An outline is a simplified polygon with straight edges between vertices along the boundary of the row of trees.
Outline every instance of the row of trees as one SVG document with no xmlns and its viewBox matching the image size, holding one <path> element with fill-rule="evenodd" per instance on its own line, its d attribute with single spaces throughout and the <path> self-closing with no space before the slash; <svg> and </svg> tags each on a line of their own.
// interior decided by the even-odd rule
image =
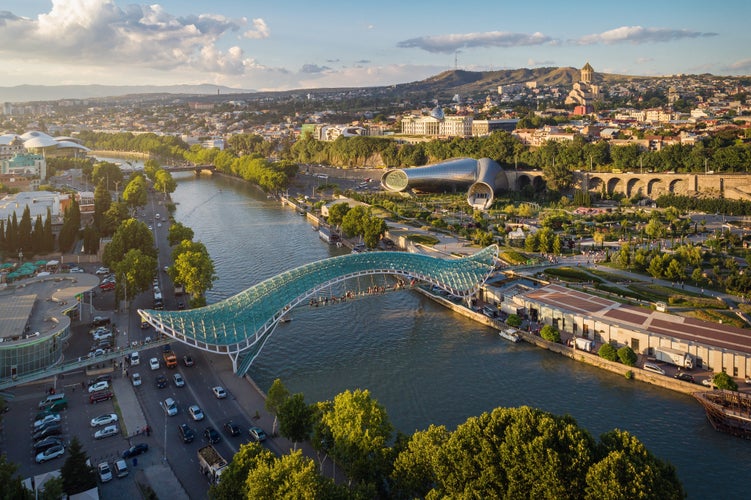
<svg viewBox="0 0 751 500">
<path fill-rule="evenodd" d="M 637 439 L 626 432 L 616 430 L 606 433 L 596 440 L 569 416 L 561 417 L 529 407 L 500 408 L 469 419 L 452 431 L 443 426 L 432 426 L 409 436 L 395 433 L 384 408 L 365 390 L 345 391 L 329 401 L 306 405 L 302 394 L 290 394 L 278 379 L 269 390 L 266 407 L 279 418 L 279 433 L 296 443 L 308 439 L 318 453 L 319 464 L 295 451 L 278 457 L 255 443 L 243 445 L 223 474 L 221 483 L 210 488 L 209 497 L 215 499 L 296 497 L 305 498 L 530 498 L 580 499 L 611 498 L 677 499 L 685 497 L 674 467 L 656 457 Z M 344 470 L 349 481 L 346 485 L 338 485 L 318 473 L 318 469 L 329 457 Z"/>
<path fill-rule="evenodd" d="M 360 205 L 351 208 L 348 203 L 337 203 L 329 208 L 328 223 L 334 226 L 340 227 L 346 236 L 350 238 L 355 237 L 361 237 L 366 246 L 371 249 L 375 248 L 387 229 L 386 223 L 382 218 L 372 215 L 371 208 Z"/>
<path fill-rule="evenodd" d="M 0 220 L 0 252 L 13 255 L 22 252 L 29 256 L 48 253 L 54 250 L 55 241 L 52 229 L 50 208 L 48 208 L 46 217 L 43 222 L 41 215 L 37 216 L 33 225 L 28 204 L 24 210 L 20 221 L 18 220 L 15 212 L 5 220 Z"/>
<path fill-rule="evenodd" d="M 206 305 L 205 292 L 213 287 L 213 282 L 217 277 L 215 273 L 214 265 L 204 244 L 193 240 L 194 233 L 192 229 L 178 222 L 174 222 L 170 226 L 167 239 L 172 247 L 172 258 L 173 264 L 168 270 L 168 274 L 173 281 L 184 285 L 185 292 L 191 295 L 190 307 L 200 307 Z"/>
</svg>

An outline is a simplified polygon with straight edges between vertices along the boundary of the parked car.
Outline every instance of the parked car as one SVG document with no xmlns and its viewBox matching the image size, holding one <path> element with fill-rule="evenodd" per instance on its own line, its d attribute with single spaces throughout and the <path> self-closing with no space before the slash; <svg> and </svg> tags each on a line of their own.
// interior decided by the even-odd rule
<svg viewBox="0 0 751 500">
<path fill-rule="evenodd" d="M 99 267 L 95 272 L 96 275 L 106 275 L 110 273 L 110 272 L 109 268 L 105 267 Z"/>
<path fill-rule="evenodd" d="M 111 331 L 107 330 L 99 330 L 92 334 L 93 340 L 98 341 L 104 340 L 106 339 L 110 339 L 113 337 L 113 333 Z"/>
<path fill-rule="evenodd" d="M 36 463 L 43 463 L 47 461 L 61 456 L 64 454 L 65 450 L 64 446 L 61 444 L 49 448 L 41 452 L 36 455 Z"/>
<path fill-rule="evenodd" d="M 706 378 L 708 379 L 703 379 L 701 382 L 703 386 L 710 387 L 710 388 L 714 386 L 713 379 L 711 378 Z"/>
<path fill-rule="evenodd" d="M 241 434 L 241 432 L 240 427 L 232 422 L 233 421 L 228 421 L 223 426 L 225 431 L 231 436 L 237 436 Z"/>
<path fill-rule="evenodd" d="M 114 413 L 105 414 L 92 418 L 90 422 L 91 427 L 97 427 L 103 425 L 109 425 L 118 422 L 118 415 Z"/>
<path fill-rule="evenodd" d="M 254 427 L 249 428 L 249 434 L 250 438 L 257 442 L 262 442 L 266 440 L 266 435 L 264 431 L 259 427 Z"/>
<path fill-rule="evenodd" d="M 100 381 L 94 383 L 88 387 L 88 393 L 92 393 L 109 389 L 109 382 L 105 381 Z"/>
<path fill-rule="evenodd" d="M 136 366 L 140 364 L 140 356 L 138 352 L 132 352 L 130 355 L 130 362 L 131 366 Z"/>
<path fill-rule="evenodd" d="M 185 381 L 181 374 L 177 373 L 176 372 L 173 376 L 174 383 L 176 387 L 184 387 L 185 385 Z"/>
<path fill-rule="evenodd" d="M 99 285 L 99 288 L 103 291 L 110 291 L 115 289 L 117 285 L 113 282 L 104 282 Z"/>
<path fill-rule="evenodd" d="M 166 388 L 168 384 L 167 379 L 164 375 L 158 375 L 156 379 L 156 384 L 157 388 Z"/>
<path fill-rule="evenodd" d="M 109 317 L 99 316 L 95 316 L 92 321 L 91 326 L 93 327 L 97 327 L 107 325 L 111 323 L 111 319 Z"/>
<path fill-rule="evenodd" d="M 195 432 L 188 425 L 183 423 L 178 426 L 179 433 L 184 443 L 189 443 L 193 441 L 195 437 Z"/>
<path fill-rule="evenodd" d="M 126 461 L 123 459 L 119 459 L 114 464 L 114 470 L 115 474 L 118 478 L 122 478 L 127 476 L 129 472 Z"/>
<path fill-rule="evenodd" d="M 42 427 L 51 423 L 57 423 L 61 421 L 61 416 L 57 413 L 53 413 L 46 415 L 40 419 L 34 421 L 33 428 L 36 430 Z"/>
<path fill-rule="evenodd" d="M 214 444 L 218 443 L 221 439 L 220 434 L 212 427 L 207 427 L 204 431 L 204 439 L 210 444 Z"/>
<path fill-rule="evenodd" d="M 136 372 L 131 375 L 132 383 L 134 387 L 139 386 L 141 385 L 142 381 L 140 374 Z"/>
<path fill-rule="evenodd" d="M 197 405 L 191 405 L 188 409 L 189 414 L 190 414 L 194 421 L 199 421 L 204 419 L 204 414 L 200 407 Z"/>
<path fill-rule="evenodd" d="M 70 268 L 69 272 L 72 273 L 84 273 L 85 271 L 85 270 L 79 267 L 72 267 L 74 268 Z"/>
<path fill-rule="evenodd" d="M 33 444 L 33 449 L 35 453 L 39 453 L 48 449 L 56 445 L 63 445 L 63 440 L 56 436 L 49 436 L 45 438 L 37 441 Z"/>
<path fill-rule="evenodd" d="M 185 355 L 183 358 L 183 362 L 186 367 L 190 367 L 194 365 L 194 361 L 192 357 L 189 355 Z"/>
<path fill-rule="evenodd" d="M 101 391 L 93 393 L 89 396 L 90 403 L 95 404 L 101 402 L 106 401 L 113 398 L 113 393 L 110 391 Z"/>
<path fill-rule="evenodd" d="M 148 451 L 149 447 L 147 443 L 139 443 L 132 446 L 126 450 L 122 454 L 122 458 L 125 459 L 137 456 Z"/>
<path fill-rule="evenodd" d="M 118 434 L 119 430 L 118 426 L 115 424 L 109 425 L 99 430 L 94 433 L 94 439 L 102 439 L 108 437 L 114 436 L 114 435 Z"/>
<path fill-rule="evenodd" d="M 160 366 L 158 358 L 154 357 L 151 357 L 149 361 L 149 365 L 151 370 L 158 370 Z"/>
<path fill-rule="evenodd" d="M 62 434 L 62 428 L 60 424 L 54 423 L 53 424 L 45 426 L 32 434 L 32 439 L 35 441 L 41 440 L 50 436 L 56 436 Z"/>
<path fill-rule="evenodd" d="M 103 462 L 98 464 L 97 468 L 99 479 L 103 483 L 110 481 L 113 477 L 112 472 L 107 462 Z"/>
<path fill-rule="evenodd" d="M 696 383 L 694 377 L 690 374 L 683 372 L 679 372 L 674 375 L 674 378 L 688 382 L 692 383 Z"/>
<path fill-rule="evenodd" d="M 212 387 L 212 391 L 217 399 L 222 399 L 226 398 L 227 394 L 223 387 L 219 386 Z"/>
</svg>

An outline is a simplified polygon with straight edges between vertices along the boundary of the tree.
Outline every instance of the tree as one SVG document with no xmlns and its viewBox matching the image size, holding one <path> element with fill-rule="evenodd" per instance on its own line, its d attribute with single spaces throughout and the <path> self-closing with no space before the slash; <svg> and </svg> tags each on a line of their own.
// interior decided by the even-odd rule
<svg viewBox="0 0 751 500">
<path fill-rule="evenodd" d="M 321 422 L 327 429 L 330 434 L 332 441 L 330 450 L 335 462 L 343 467 L 350 480 L 380 486 L 387 475 L 389 450 L 387 444 L 390 440 L 393 428 L 384 408 L 370 396 L 369 391 L 360 389 L 353 391 L 346 391 L 337 395 L 332 404 L 323 406 L 324 410 L 321 414 Z"/>
<path fill-rule="evenodd" d="M 391 476 L 395 491 L 400 498 L 425 498 L 430 491 L 440 480 L 436 476 L 438 463 L 437 459 L 442 448 L 447 442 L 451 434 L 444 426 L 430 425 L 427 430 L 415 432 L 409 439 L 404 449 L 399 452 L 395 459 Z"/>
<path fill-rule="evenodd" d="M 121 262 L 126 254 L 133 249 L 139 250 L 144 254 L 156 258 L 156 249 L 154 246 L 154 236 L 145 223 L 131 218 L 122 222 L 115 232 L 110 242 L 105 246 L 102 259 L 105 266 L 115 268 L 117 263 Z"/>
<path fill-rule="evenodd" d="M 107 190 L 105 180 L 101 180 L 97 185 L 94 194 L 94 225 L 99 231 L 103 231 L 106 227 L 106 220 L 105 213 L 109 210 L 112 203 L 110 192 Z"/>
<path fill-rule="evenodd" d="M 154 189 L 159 192 L 166 193 L 173 193 L 177 187 L 177 183 L 172 176 L 171 173 L 163 169 L 159 169 L 155 174 L 154 185 Z"/>
<path fill-rule="evenodd" d="M 517 327 L 521 326 L 522 322 L 522 320 L 520 316 L 516 314 L 511 314 L 507 317 L 506 322 L 506 324 L 512 327 Z"/>
<path fill-rule="evenodd" d="M 125 188 L 123 192 L 123 199 L 131 209 L 139 207 L 145 206 L 148 200 L 148 194 L 145 179 L 140 175 L 135 175 Z"/>
<path fill-rule="evenodd" d="M 337 203 L 329 207 L 328 214 L 328 223 L 333 226 L 337 226 L 341 225 L 344 217 L 351 209 L 348 203 L 344 202 L 342 203 Z"/>
<path fill-rule="evenodd" d="M 108 191 L 114 191 L 115 187 L 123 182 L 123 173 L 119 166 L 113 163 L 107 162 L 99 162 L 94 165 L 91 175 L 91 180 L 94 185 L 98 185 L 101 181 L 105 181 L 105 186 Z"/>
<path fill-rule="evenodd" d="M 544 339 L 553 342 L 560 343 L 561 339 L 558 329 L 551 325 L 544 325 L 540 331 L 540 336 Z"/>
<path fill-rule="evenodd" d="M 32 223 L 29 206 L 27 204 L 18 225 L 19 248 L 25 252 L 32 254 Z"/>
<path fill-rule="evenodd" d="M 96 487 L 97 483 L 95 470 L 86 463 L 88 457 L 83 450 L 80 442 L 75 435 L 67 448 L 68 456 L 61 469 L 61 474 L 63 481 L 63 490 L 67 495 L 71 495 L 83 492 Z"/>
<path fill-rule="evenodd" d="M 607 343 L 602 345 L 598 351 L 599 356 L 610 361 L 617 361 L 617 353 L 614 347 L 611 344 Z"/>
<path fill-rule="evenodd" d="M 614 430 L 602 435 L 596 451 L 597 461 L 587 471 L 584 499 L 591 500 L 606 498 L 611 500 L 644 499 L 683 499 L 685 494 L 673 466 L 657 458 L 636 438 L 625 431 Z"/>
<path fill-rule="evenodd" d="M 157 261 L 155 257 L 145 254 L 139 249 L 130 249 L 119 261 L 115 261 L 112 268 L 116 276 L 116 288 L 118 298 L 123 297 L 127 301 L 133 298 L 140 293 L 150 289 L 157 270 Z"/>
<path fill-rule="evenodd" d="M 255 469 L 262 463 L 269 463 L 275 459 L 274 453 L 255 442 L 251 442 L 241 446 L 228 465 L 222 472 L 221 480 L 219 484 L 211 486 L 209 490 L 209 497 L 213 500 L 234 500 L 242 498 L 246 498 L 247 488 L 246 481 L 251 470 Z"/>
<path fill-rule="evenodd" d="M 621 363 L 628 366 L 634 366 L 637 360 L 637 356 L 635 352 L 628 346 L 623 346 L 617 350 L 617 356 Z"/>
<path fill-rule="evenodd" d="M 33 493 L 25 488 L 22 483 L 22 477 L 14 475 L 19 467 L 15 464 L 7 461 L 7 457 L 4 453 L 0 455 L 0 484 L 3 486 L 0 489 L 0 500 L 30 500 L 34 498 Z"/>
<path fill-rule="evenodd" d="M 191 228 L 186 226 L 179 222 L 175 222 L 169 226 L 168 233 L 168 241 L 170 246 L 173 246 L 185 240 L 192 241 L 194 237 L 194 232 Z"/>
<path fill-rule="evenodd" d="M 242 498 L 263 500 L 275 498 L 289 498 L 313 500 L 323 498 L 322 493 L 323 484 L 326 480 L 317 473 L 315 462 L 307 457 L 303 457 L 300 449 L 269 461 L 260 461 L 249 471 L 246 481 L 246 493 Z"/>
<path fill-rule="evenodd" d="M 719 389 L 724 389 L 728 390 L 737 391 L 738 387 L 737 383 L 725 372 L 720 372 L 714 375 L 713 380 L 714 385 Z"/>
<path fill-rule="evenodd" d="M 298 442 L 306 441 L 310 437 L 312 430 L 312 423 L 313 411 L 311 407 L 305 403 L 303 393 L 297 393 L 286 399 L 279 408 L 278 413 L 280 428 L 280 434 L 293 442 L 295 450 Z"/>
<path fill-rule="evenodd" d="M 63 482 L 62 477 L 54 477 L 46 480 L 43 486 L 43 489 L 39 495 L 37 495 L 37 500 L 59 500 L 64 497 Z"/>
<path fill-rule="evenodd" d="M 280 409 L 284 403 L 291 395 L 280 379 L 275 379 L 268 391 L 267 397 L 265 403 L 265 409 L 270 413 L 274 415 L 274 421 L 272 427 L 272 434 L 276 435 L 276 428 L 278 416 Z"/>
<path fill-rule="evenodd" d="M 206 248 L 202 243 L 184 240 L 172 250 L 173 265 L 170 271 L 170 277 L 175 281 L 183 284 L 186 292 L 192 295 L 191 302 L 191 307 L 199 307 L 205 305 L 205 292 L 213 287 L 213 281 L 216 277 L 213 263 Z"/>
<path fill-rule="evenodd" d="M 58 244 L 60 251 L 65 252 L 69 251 L 75 242 L 77 240 L 81 222 L 79 205 L 75 198 L 71 198 L 71 205 L 65 210 L 62 227 L 58 239 Z"/>
</svg>

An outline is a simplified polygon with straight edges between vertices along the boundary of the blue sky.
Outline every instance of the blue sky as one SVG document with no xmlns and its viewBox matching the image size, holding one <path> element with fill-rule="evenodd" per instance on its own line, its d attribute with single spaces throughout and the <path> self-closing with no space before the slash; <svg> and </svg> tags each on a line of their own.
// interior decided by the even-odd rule
<svg viewBox="0 0 751 500">
<path fill-rule="evenodd" d="M 632 0 L 624 2 L 467 0 L 411 0 L 366 2 L 275 0 L 166 0 L 156 3 L 135 3 L 122 0 L 1 0 L 0 11 L 0 85 L 118 84 L 125 85 L 206 83 L 257 90 L 384 85 L 417 81 L 455 67 L 475 71 L 556 66 L 582 67 L 588 60 L 597 72 L 652 76 L 682 73 L 712 73 L 718 75 L 751 75 L 751 4 L 746 0 L 714 1 Z"/>
</svg>

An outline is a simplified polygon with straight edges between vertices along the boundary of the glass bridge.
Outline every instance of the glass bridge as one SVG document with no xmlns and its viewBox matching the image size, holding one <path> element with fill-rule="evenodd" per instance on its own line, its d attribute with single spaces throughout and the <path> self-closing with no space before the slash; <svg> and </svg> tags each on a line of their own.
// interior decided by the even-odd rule
<svg viewBox="0 0 751 500">
<path fill-rule="evenodd" d="M 344 255 L 307 264 L 272 277 L 220 302 L 196 309 L 175 311 L 138 309 L 139 315 L 159 332 L 187 344 L 209 352 L 227 354 L 231 358 L 235 374 L 244 375 L 278 324 L 292 308 L 319 296 L 322 291 L 348 279 L 376 275 L 402 276 L 412 283 L 419 282 L 429 283 L 459 297 L 468 298 L 475 294 L 494 270 L 499 250 L 495 244 L 471 256 L 458 259 L 445 259 L 403 252 L 368 252 Z"/>
</svg>

